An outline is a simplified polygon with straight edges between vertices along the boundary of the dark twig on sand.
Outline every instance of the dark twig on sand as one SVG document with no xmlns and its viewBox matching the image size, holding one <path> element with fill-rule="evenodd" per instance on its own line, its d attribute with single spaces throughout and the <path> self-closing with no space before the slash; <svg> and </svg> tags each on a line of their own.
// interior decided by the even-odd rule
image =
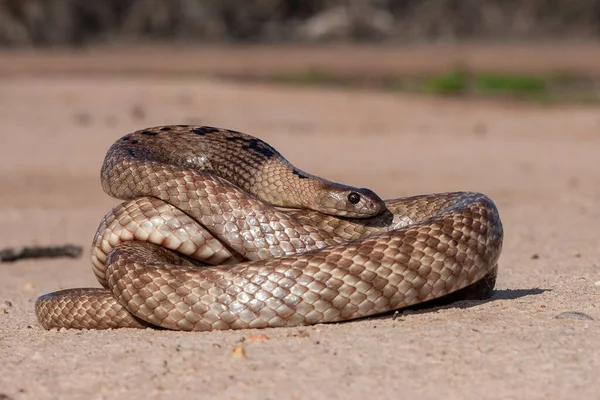
<svg viewBox="0 0 600 400">
<path fill-rule="evenodd" d="M 33 258 L 59 258 L 63 257 L 70 258 L 80 258 L 83 252 L 82 246 L 70 245 L 65 245 L 61 246 L 47 246 L 49 247 L 35 246 L 25 247 L 18 249 L 12 248 L 8 248 L 0 250 L 0 262 L 13 262 L 24 259 Z"/>
</svg>

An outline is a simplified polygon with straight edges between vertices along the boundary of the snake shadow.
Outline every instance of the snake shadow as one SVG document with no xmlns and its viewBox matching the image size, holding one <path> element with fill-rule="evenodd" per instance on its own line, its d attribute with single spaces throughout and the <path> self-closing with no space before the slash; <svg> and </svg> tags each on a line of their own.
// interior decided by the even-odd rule
<svg viewBox="0 0 600 400">
<path fill-rule="evenodd" d="M 412 306 L 406 307 L 399 310 L 389 312 L 376 316 L 361 318 L 362 319 L 386 319 L 391 317 L 393 319 L 404 314 L 417 314 L 452 308 L 466 309 L 479 306 L 485 303 L 502 300 L 514 300 L 522 297 L 539 295 L 552 290 L 541 288 L 505 289 L 494 289 L 497 274 L 493 273 L 481 280 L 467 287 L 455 292 L 442 297 Z"/>
<path fill-rule="evenodd" d="M 458 291 L 452 294 L 424 303 L 399 310 L 401 314 L 405 311 L 412 313 L 428 312 L 443 309 L 456 308 L 465 309 L 482 305 L 491 302 L 501 300 L 514 300 L 523 297 L 542 294 L 551 291 L 551 289 L 533 288 L 528 289 L 509 289 L 493 290 L 489 297 L 485 298 L 478 298 L 470 293 L 465 296 Z"/>
</svg>

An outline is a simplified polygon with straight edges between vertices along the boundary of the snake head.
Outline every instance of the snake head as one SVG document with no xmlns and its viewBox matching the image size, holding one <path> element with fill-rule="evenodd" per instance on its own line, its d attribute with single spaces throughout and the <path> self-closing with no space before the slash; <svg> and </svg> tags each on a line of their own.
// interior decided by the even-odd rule
<svg viewBox="0 0 600 400">
<path fill-rule="evenodd" d="M 320 191 L 315 209 L 318 211 L 331 215 L 354 218 L 367 218 L 375 216 L 386 210 L 386 206 L 383 200 L 371 190 L 363 188 L 357 188 L 336 184 L 331 184 L 326 190 Z"/>
</svg>

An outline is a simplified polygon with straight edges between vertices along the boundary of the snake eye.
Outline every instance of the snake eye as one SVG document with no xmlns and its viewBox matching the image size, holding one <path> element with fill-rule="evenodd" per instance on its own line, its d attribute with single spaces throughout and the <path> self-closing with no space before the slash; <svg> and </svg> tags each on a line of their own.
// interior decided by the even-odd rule
<svg viewBox="0 0 600 400">
<path fill-rule="evenodd" d="M 357 204 L 360 200 L 361 198 L 359 194 L 355 192 L 350 192 L 347 198 L 349 203 L 353 204 Z"/>
</svg>

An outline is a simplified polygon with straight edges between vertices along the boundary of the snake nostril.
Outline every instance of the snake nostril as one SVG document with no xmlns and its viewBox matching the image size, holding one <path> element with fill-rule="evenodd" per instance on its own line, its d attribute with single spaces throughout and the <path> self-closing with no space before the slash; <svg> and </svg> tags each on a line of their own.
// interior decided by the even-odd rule
<svg viewBox="0 0 600 400">
<path fill-rule="evenodd" d="M 348 202 L 352 204 L 358 204 L 361 198 L 359 194 L 355 192 L 350 192 L 348 195 Z"/>
</svg>

